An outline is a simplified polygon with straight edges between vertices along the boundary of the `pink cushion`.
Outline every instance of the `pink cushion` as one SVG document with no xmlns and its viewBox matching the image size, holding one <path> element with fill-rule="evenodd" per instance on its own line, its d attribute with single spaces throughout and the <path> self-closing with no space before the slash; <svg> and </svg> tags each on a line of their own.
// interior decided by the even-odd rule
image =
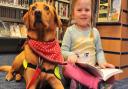
<svg viewBox="0 0 128 89">
<path fill-rule="evenodd" d="M 69 78 L 72 79 L 76 80 L 77 81 L 83 85 L 84 85 L 90 88 L 97 89 L 98 85 L 98 84 L 100 80 L 99 78 L 93 76 L 84 70 L 77 66 L 73 64 L 69 63 L 66 65 L 64 65 L 64 69 L 63 73 L 64 71 L 64 76 Z"/>
</svg>

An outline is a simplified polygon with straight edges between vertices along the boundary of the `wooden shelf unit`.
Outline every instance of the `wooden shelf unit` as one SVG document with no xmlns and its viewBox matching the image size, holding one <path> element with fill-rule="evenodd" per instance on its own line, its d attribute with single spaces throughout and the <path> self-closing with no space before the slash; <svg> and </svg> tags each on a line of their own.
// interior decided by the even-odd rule
<svg viewBox="0 0 128 89">
<path fill-rule="evenodd" d="M 118 22 L 98 22 L 96 23 L 96 27 L 97 27 L 100 33 L 101 37 L 102 44 L 104 52 L 105 52 L 105 56 L 108 62 L 109 62 L 122 69 L 124 72 L 116 76 L 116 79 L 122 79 L 127 77 L 128 75 L 128 0 L 121 0 L 121 8 L 120 21 Z"/>
</svg>

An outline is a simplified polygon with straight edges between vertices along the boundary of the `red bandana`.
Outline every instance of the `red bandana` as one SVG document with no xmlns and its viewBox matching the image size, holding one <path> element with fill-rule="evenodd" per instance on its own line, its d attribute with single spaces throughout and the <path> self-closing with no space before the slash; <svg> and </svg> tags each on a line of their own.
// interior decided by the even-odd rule
<svg viewBox="0 0 128 89">
<path fill-rule="evenodd" d="M 51 42 L 41 42 L 34 40 L 29 40 L 28 43 L 31 48 L 36 50 L 38 52 L 47 57 L 49 60 L 54 62 L 54 61 L 63 63 L 64 61 L 63 57 L 62 56 L 60 46 L 58 42 L 58 40 L 55 40 Z"/>
<path fill-rule="evenodd" d="M 61 50 L 59 44 L 57 40 L 55 40 L 51 42 L 41 42 L 34 40 L 30 39 L 32 40 L 28 40 L 28 44 L 32 50 L 42 57 L 48 61 L 55 63 L 62 64 L 66 64 L 68 63 L 64 62 L 64 60 L 61 54 Z M 29 83 L 26 88 L 26 89 L 30 89 L 29 88 L 34 82 L 41 72 L 40 68 L 37 68 L 34 75 Z"/>
</svg>

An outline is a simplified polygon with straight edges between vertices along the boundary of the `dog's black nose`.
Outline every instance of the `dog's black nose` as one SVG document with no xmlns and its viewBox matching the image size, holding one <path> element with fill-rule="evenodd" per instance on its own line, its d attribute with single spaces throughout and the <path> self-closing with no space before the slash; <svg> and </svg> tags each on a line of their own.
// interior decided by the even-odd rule
<svg viewBox="0 0 128 89">
<path fill-rule="evenodd" d="M 41 17 L 41 11 L 37 10 L 35 12 L 35 16 L 37 17 Z"/>
<path fill-rule="evenodd" d="M 35 13 L 35 23 L 41 23 L 42 22 L 41 17 L 41 11 L 40 10 L 36 10 Z"/>
</svg>

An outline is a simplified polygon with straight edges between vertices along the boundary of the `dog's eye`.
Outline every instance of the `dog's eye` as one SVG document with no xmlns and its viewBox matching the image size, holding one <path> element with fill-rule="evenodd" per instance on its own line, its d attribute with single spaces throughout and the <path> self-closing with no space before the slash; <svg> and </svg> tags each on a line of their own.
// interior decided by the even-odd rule
<svg viewBox="0 0 128 89">
<path fill-rule="evenodd" d="M 45 10 L 49 10 L 49 7 L 47 6 L 44 7 Z"/>
<path fill-rule="evenodd" d="M 32 10 L 35 10 L 37 8 L 34 6 L 33 5 Z"/>
</svg>

